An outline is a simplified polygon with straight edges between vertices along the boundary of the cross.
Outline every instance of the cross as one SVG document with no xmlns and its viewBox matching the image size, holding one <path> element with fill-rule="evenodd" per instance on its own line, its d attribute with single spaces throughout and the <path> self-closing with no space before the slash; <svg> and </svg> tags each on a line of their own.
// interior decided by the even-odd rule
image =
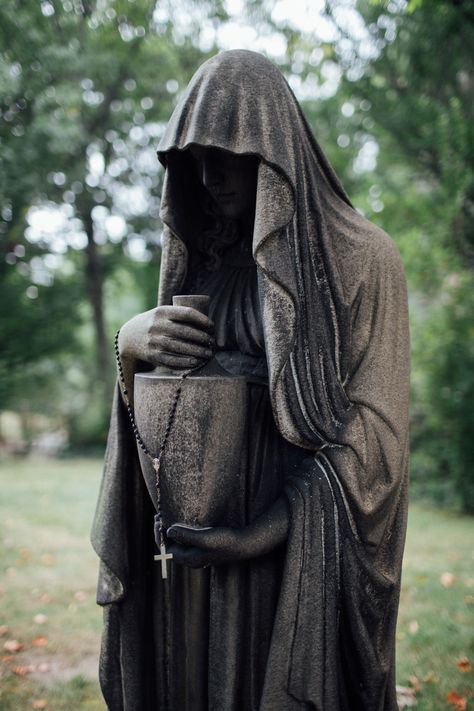
<svg viewBox="0 0 474 711">
<path fill-rule="evenodd" d="M 161 567 L 162 579 L 166 579 L 168 577 L 167 572 L 167 565 L 166 561 L 173 558 L 173 555 L 166 552 L 165 544 L 160 544 L 160 554 L 154 555 L 154 561 L 161 561 Z"/>
</svg>

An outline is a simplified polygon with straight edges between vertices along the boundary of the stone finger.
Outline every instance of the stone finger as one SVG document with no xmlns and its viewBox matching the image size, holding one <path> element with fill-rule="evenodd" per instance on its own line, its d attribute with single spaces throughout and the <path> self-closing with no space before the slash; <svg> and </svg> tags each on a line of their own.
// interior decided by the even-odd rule
<svg viewBox="0 0 474 711">
<path fill-rule="evenodd" d="M 205 364 L 206 360 L 196 358 L 187 356 L 161 352 L 158 351 L 154 354 L 153 359 L 149 361 L 158 365 L 164 365 L 174 369 L 198 368 L 197 367 Z"/>
<path fill-rule="evenodd" d="M 203 359 L 208 359 L 212 357 L 213 353 L 212 349 L 193 343 L 179 339 L 172 338 L 165 335 L 160 335 L 153 339 L 150 344 L 151 347 L 155 346 L 161 351 L 166 353 L 183 355 Z"/>
<path fill-rule="evenodd" d="M 183 341 L 187 341 L 205 346 L 212 346 L 214 342 L 214 337 L 206 330 L 169 320 L 162 320 L 156 330 L 157 329 L 158 335 L 164 335 L 174 338 L 178 338 Z"/>
<path fill-rule="evenodd" d="M 166 316 L 169 320 L 188 324 L 201 329 L 211 332 L 214 328 L 214 324 L 212 320 L 204 314 L 197 310 L 191 307 L 179 306 L 171 306 L 167 308 Z"/>
</svg>

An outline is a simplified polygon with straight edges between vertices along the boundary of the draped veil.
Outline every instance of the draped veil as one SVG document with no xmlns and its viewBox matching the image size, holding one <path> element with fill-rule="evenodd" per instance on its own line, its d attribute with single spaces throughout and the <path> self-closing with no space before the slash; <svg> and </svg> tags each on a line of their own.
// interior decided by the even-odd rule
<svg viewBox="0 0 474 711">
<path fill-rule="evenodd" d="M 175 110 L 159 146 L 158 156 L 167 168 L 160 212 L 165 225 L 159 303 L 167 305 L 186 279 L 189 243 L 201 219 L 198 202 L 189 199 L 194 190 L 192 170 L 186 171 L 186 150 L 192 143 L 259 157 L 253 253 L 257 266 L 271 402 L 276 425 L 286 441 L 314 452 L 303 471 L 288 475 L 285 490 L 290 506 L 291 520 L 282 585 L 273 631 L 260 711 L 292 711 L 297 709 L 395 711 L 394 642 L 406 517 L 409 351 L 405 278 L 399 254 L 388 236 L 355 211 L 316 141 L 289 86 L 277 68 L 259 54 L 240 50 L 221 53 L 200 66 Z M 105 566 L 109 589 L 104 602 L 119 600 L 126 576 L 111 559 Z M 104 561 L 104 516 L 99 506 L 92 540 Z"/>
</svg>

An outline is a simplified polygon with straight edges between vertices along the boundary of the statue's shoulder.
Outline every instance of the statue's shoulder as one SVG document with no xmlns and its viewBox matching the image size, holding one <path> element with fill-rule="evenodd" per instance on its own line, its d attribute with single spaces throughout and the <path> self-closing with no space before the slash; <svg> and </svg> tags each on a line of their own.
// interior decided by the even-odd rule
<svg viewBox="0 0 474 711">
<path fill-rule="evenodd" d="M 373 269 L 382 274 L 393 273 L 397 273 L 404 277 L 404 272 L 402 259 L 398 247 L 394 241 L 383 229 L 376 225 L 371 223 L 372 232 L 367 247 L 367 257 L 370 258 Z"/>
<path fill-rule="evenodd" d="M 403 265 L 400 253 L 393 239 L 380 227 L 352 208 L 348 206 L 341 216 L 340 226 L 333 240 L 334 252 L 337 262 L 338 271 L 342 280 L 346 301 L 350 304 L 354 300 L 362 287 L 369 291 L 390 276 L 404 284 L 405 280 Z"/>
<path fill-rule="evenodd" d="M 395 242 L 389 234 L 378 225 L 370 221 L 364 216 L 355 210 L 356 215 L 355 222 L 357 226 L 357 236 L 360 243 L 360 248 L 365 254 L 365 259 L 375 267 L 383 271 L 394 269 L 403 271 L 403 265 L 401 256 L 398 248 Z"/>
</svg>

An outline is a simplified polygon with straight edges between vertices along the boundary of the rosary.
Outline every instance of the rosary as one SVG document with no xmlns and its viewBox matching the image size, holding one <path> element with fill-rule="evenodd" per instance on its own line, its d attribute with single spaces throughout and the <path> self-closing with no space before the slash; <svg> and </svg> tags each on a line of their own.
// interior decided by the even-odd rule
<svg viewBox="0 0 474 711">
<path fill-rule="evenodd" d="M 116 333 L 114 345 L 120 383 L 124 401 L 126 406 L 134 435 L 138 445 L 151 462 L 156 474 L 155 484 L 157 497 L 157 512 L 154 518 L 155 526 L 155 542 L 161 553 L 154 556 L 154 561 L 161 561 L 161 571 L 163 580 L 168 577 L 167 570 L 167 561 L 173 558 L 172 554 L 166 552 L 163 521 L 161 507 L 161 498 L 160 475 L 161 463 L 170 431 L 173 424 L 179 399 L 181 394 L 182 386 L 184 380 L 194 369 L 184 371 L 179 378 L 178 384 L 170 409 L 164 436 L 159 449 L 157 456 L 153 455 L 146 446 L 138 430 L 133 411 L 129 400 L 120 357 L 118 343 L 120 330 Z"/>
</svg>

